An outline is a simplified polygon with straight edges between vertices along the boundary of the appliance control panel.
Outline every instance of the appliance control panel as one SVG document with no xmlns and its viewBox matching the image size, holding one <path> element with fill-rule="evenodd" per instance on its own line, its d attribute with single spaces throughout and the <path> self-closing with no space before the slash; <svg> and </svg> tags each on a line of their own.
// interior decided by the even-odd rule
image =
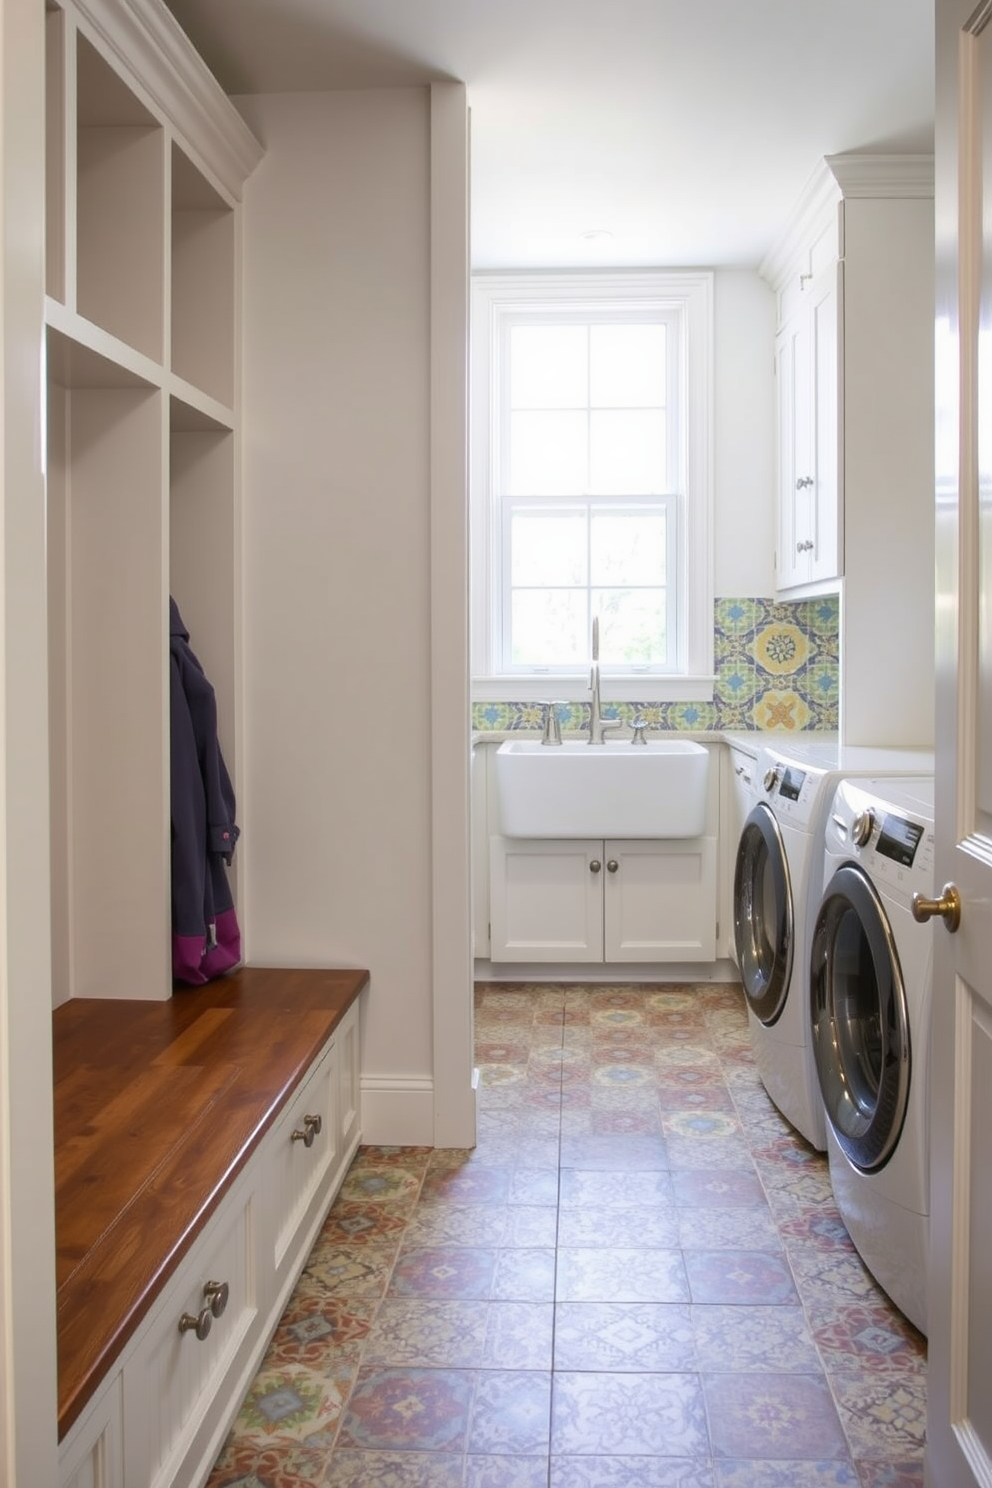
<svg viewBox="0 0 992 1488">
<path fill-rule="evenodd" d="M 759 759 L 758 770 L 759 787 L 758 796 L 771 806 L 778 820 L 801 826 L 809 824 L 816 814 L 824 772 L 814 767 L 800 766 L 777 757 L 769 750 Z"/>
<path fill-rule="evenodd" d="M 918 812 L 886 801 L 848 780 L 840 786 L 827 820 L 826 843 L 830 853 L 842 852 L 845 856 L 861 863 L 874 880 L 902 890 L 931 893 L 934 880 L 935 838 L 933 820 L 922 810 Z"/>
</svg>

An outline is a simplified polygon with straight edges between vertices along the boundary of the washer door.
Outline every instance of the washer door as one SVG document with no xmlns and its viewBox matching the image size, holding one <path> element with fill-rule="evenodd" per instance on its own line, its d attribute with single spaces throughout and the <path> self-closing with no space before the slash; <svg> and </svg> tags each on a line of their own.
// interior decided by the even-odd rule
<svg viewBox="0 0 992 1488">
<path fill-rule="evenodd" d="M 794 937 L 794 914 L 792 888 L 784 842 L 773 812 L 763 803 L 756 804 L 743 826 L 736 859 L 734 886 L 734 935 L 741 978 L 749 1007 L 763 1024 L 771 1026 L 780 1018 L 788 993 L 792 969 Z"/>
<path fill-rule="evenodd" d="M 866 1173 L 883 1167 L 896 1146 L 906 1113 L 910 1079 L 910 1040 L 904 982 L 892 930 L 883 905 L 869 878 L 854 864 L 844 864 L 834 873 L 822 897 L 811 949 L 811 1021 L 816 1065 L 827 1118 L 843 1151 L 856 1167 Z"/>
</svg>

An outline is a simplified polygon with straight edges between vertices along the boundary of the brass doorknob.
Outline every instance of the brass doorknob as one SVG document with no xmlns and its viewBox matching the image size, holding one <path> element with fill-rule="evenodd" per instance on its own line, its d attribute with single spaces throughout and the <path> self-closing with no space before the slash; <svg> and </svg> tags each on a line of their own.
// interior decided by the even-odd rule
<svg viewBox="0 0 992 1488">
<path fill-rule="evenodd" d="M 914 893 L 911 903 L 912 916 L 917 922 L 924 923 L 934 916 L 939 916 L 944 920 L 945 928 L 951 933 L 956 932 L 960 925 L 961 911 L 961 897 L 957 888 L 952 882 L 944 885 L 940 898 L 934 900 L 928 899 L 918 893 Z"/>
</svg>

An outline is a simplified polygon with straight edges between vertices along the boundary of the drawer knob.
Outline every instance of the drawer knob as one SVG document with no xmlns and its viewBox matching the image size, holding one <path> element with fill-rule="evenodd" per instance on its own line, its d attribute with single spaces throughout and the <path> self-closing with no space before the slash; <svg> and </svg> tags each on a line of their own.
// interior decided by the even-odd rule
<svg viewBox="0 0 992 1488">
<path fill-rule="evenodd" d="M 291 1135 L 291 1140 L 303 1142 L 305 1147 L 310 1148 L 313 1144 L 315 1136 L 320 1133 L 322 1126 L 322 1119 L 320 1115 L 304 1115 L 302 1128 L 295 1129 Z"/>
<path fill-rule="evenodd" d="M 211 1313 L 214 1318 L 220 1318 L 224 1312 L 229 1300 L 229 1285 L 225 1282 L 208 1281 L 203 1287 L 203 1294 Z"/>
<path fill-rule="evenodd" d="M 210 1306 L 206 1304 L 198 1315 L 184 1313 L 179 1320 L 179 1330 L 182 1335 L 192 1330 L 199 1341 L 205 1341 L 210 1334 L 212 1323 L 212 1316 Z"/>
</svg>

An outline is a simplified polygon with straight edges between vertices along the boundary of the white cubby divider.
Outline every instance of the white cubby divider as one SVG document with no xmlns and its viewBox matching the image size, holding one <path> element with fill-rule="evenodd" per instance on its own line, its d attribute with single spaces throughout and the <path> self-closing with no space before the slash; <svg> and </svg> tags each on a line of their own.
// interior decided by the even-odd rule
<svg viewBox="0 0 992 1488">
<path fill-rule="evenodd" d="M 38 0 L 46 5 L 48 512 L 54 1001 L 78 996 L 164 999 L 171 995 L 168 597 L 174 593 L 217 696 L 222 747 L 237 790 L 240 780 L 239 266 L 241 193 L 262 150 L 160 0 Z"/>
</svg>

